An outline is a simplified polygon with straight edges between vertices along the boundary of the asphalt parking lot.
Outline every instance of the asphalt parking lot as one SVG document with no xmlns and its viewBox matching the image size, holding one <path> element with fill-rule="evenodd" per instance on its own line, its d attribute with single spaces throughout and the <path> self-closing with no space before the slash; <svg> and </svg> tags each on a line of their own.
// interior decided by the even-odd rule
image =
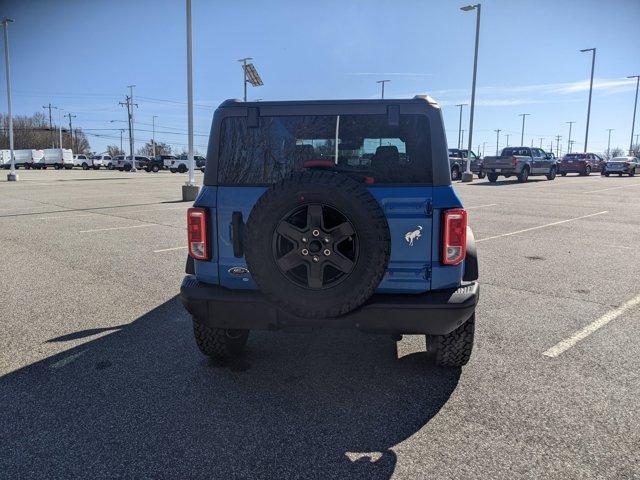
<svg viewBox="0 0 640 480">
<path fill-rule="evenodd" d="M 67 477 L 186 478 L 639 478 L 640 466 L 640 178 L 568 177 L 551 181 L 534 178 L 524 185 L 502 179 L 497 185 L 481 180 L 455 186 L 468 210 L 478 244 L 482 290 L 477 316 L 476 346 L 470 363 L 463 370 L 431 367 L 422 336 L 406 336 L 396 344 L 391 338 L 344 331 L 252 333 L 246 359 L 217 365 L 203 358 L 193 342 L 190 319 L 176 297 L 186 258 L 185 204 L 179 201 L 185 175 L 80 171 L 20 171 L 20 183 L 0 182 L 0 218 L 2 313 L 0 356 L 0 478 L 58 478 Z"/>
</svg>

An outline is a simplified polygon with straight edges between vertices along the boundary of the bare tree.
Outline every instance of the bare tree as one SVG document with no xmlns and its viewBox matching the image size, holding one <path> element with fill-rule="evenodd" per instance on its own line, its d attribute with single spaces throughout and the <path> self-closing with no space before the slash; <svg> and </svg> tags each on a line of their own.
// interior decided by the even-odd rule
<svg viewBox="0 0 640 480">
<path fill-rule="evenodd" d="M 172 150 L 171 146 L 163 142 L 159 142 L 155 141 L 155 155 L 171 155 Z M 148 156 L 152 156 L 154 152 L 154 142 L 152 139 L 139 149 L 137 153 L 143 155 Z"/>
<path fill-rule="evenodd" d="M 106 150 L 107 154 L 112 157 L 125 154 L 123 150 L 121 150 L 118 146 L 114 145 L 107 145 Z"/>
<path fill-rule="evenodd" d="M 611 149 L 611 153 L 610 154 L 611 158 L 622 156 L 626 155 L 625 154 L 625 152 L 622 148 L 618 147 L 616 147 Z"/>
<path fill-rule="evenodd" d="M 42 149 L 51 148 L 51 139 L 55 138 L 55 146 L 59 148 L 58 141 L 58 127 L 54 125 L 53 132 L 49 127 L 48 121 L 40 111 L 31 116 L 17 116 L 13 117 L 14 143 L 14 149 Z M 79 129 L 75 129 L 74 134 L 73 145 L 76 153 L 90 153 L 90 146 L 85 134 Z M 8 115 L 0 114 L 0 148 L 5 149 L 9 148 Z M 71 148 L 72 143 L 71 139 L 71 135 L 68 129 L 62 129 L 62 148 Z"/>
</svg>

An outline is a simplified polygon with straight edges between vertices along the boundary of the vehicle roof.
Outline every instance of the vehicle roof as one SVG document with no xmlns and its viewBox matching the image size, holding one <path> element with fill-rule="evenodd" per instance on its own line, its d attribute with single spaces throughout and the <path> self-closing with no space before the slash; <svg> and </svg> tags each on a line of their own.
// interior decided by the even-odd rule
<svg viewBox="0 0 640 480">
<path fill-rule="evenodd" d="M 610 160 L 619 160 L 617 159 L 623 160 L 636 159 L 636 157 L 630 156 L 620 156 L 618 157 L 614 157 Z"/>
<path fill-rule="evenodd" d="M 380 105 L 418 104 L 425 103 L 434 107 L 439 108 L 439 104 L 431 97 L 427 95 L 417 95 L 412 98 L 396 99 L 391 98 L 379 99 L 356 99 L 314 100 L 283 100 L 267 101 L 245 102 L 239 99 L 228 99 L 221 103 L 219 107 L 249 107 L 272 106 L 305 106 L 342 105 L 369 105 L 373 104 Z"/>
</svg>

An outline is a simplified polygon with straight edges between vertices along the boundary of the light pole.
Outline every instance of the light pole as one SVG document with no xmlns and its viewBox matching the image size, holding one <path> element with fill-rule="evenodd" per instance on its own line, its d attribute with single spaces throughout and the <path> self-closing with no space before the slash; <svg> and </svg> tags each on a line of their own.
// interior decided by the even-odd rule
<svg viewBox="0 0 640 480">
<path fill-rule="evenodd" d="M 461 146 L 464 146 L 464 138 L 465 130 L 463 130 L 465 129 L 461 130 Z"/>
<path fill-rule="evenodd" d="M 252 57 L 247 57 L 237 60 L 243 63 L 243 88 L 244 90 L 243 99 L 245 103 L 247 100 L 247 76 L 246 69 L 247 61 L 252 60 Z M 188 20 L 187 30 L 188 32 L 187 34 L 188 38 L 187 42 L 189 43 L 191 34 L 190 9 L 191 7 L 190 0 L 187 0 Z M 190 48 L 188 45 L 188 51 Z"/>
<path fill-rule="evenodd" d="M 510 146 L 509 145 L 509 140 L 510 134 L 506 134 L 506 147 Z"/>
<path fill-rule="evenodd" d="M 569 124 L 568 147 L 568 153 L 571 153 L 572 147 L 571 149 L 572 144 L 571 141 L 572 125 L 577 122 L 573 121 L 567 121 L 569 122 L 564 122 L 568 124 Z"/>
<path fill-rule="evenodd" d="M 5 65 L 6 73 L 7 95 L 9 129 L 9 142 L 11 166 L 10 172 L 7 176 L 7 181 L 18 181 L 18 176 L 15 169 L 14 144 L 12 110 L 11 80 L 10 77 L 10 63 L 8 37 L 8 23 L 12 23 L 13 19 L 5 18 L 2 20 L 4 40 Z"/>
<path fill-rule="evenodd" d="M 608 131 L 608 138 L 607 155 L 607 160 L 610 156 L 610 148 L 611 132 L 615 129 L 607 129 Z"/>
<path fill-rule="evenodd" d="M 633 142 L 634 132 L 636 113 L 638 98 L 638 92 L 640 84 L 640 75 L 626 77 L 630 79 L 632 78 L 636 78 L 636 91 L 634 105 L 633 119 L 632 121 L 631 138 L 629 151 L 629 155 L 632 155 L 633 147 Z"/>
<path fill-rule="evenodd" d="M 381 84 L 381 99 L 382 99 L 386 98 L 384 97 L 385 83 L 387 83 L 391 81 L 389 80 L 381 80 L 375 82 Z"/>
<path fill-rule="evenodd" d="M 120 150 L 124 155 L 123 144 L 123 134 L 125 130 L 126 129 L 119 129 L 120 131 Z"/>
<path fill-rule="evenodd" d="M 188 158 L 189 168 L 188 181 L 182 187 L 182 195 L 183 201 L 191 201 L 195 200 L 199 190 L 195 183 L 194 159 L 193 144 L 193 98 L 192 65 L 192 27 L 191 0 L 186 0 L 187 59 L 187 78 L 188 134 Z M 244 85 L 244 100 L 246 103 L 246 94 L 247 76 L 246 59 L 243 59 Z"/>
<path fill-rule="evenodd" d="M 496 154 L 494 155 L 498 156 L 499 154 L 499 137 L 501 129 L 495 129 L 497 130 L 493 130 L 497 133 L 496 144 Z"/>
<path fill-rule="evenodd" d="M 587 49 L 583 49 L 579 51 L 583 52 L 587 52 L 592 51 L 592 60 L 591 71 L 590 84 L 589 95 L 587 116 L 585 138 L 584 149 L 584 153 L 588 152 L 587 151 L 588 141 L 589 125 L 591 104 L 593 83 L 594 71 L 596 51 L 596 48 L 591 48 Z"/>
<path fill-rule="evenodd" d="M 476 10 L 476 28 L 475 43 L 474 62 L 473 73 L 472 90 L 470 110 L 470 120 L 468 144 L 469 153 L 472 149 L 473 121 L 474 117 L 475 99 L 476 87 L 477 69 L 480 25 L 481 13 L 481 4 L 479 3 L 474 5 L 469 5 L 461 7 L 461 10 L 466 12 Z M 467 155 L 466 169 L 462 176 L 462 182 L 471 182 L 473 179 L 473 175 L 470 169 L 470 155 Z"/>
<path fill-rule="evenodd" d="M 517 115 L 522 117 L 522 122 L 521 139 L 520 146 L 523 146 L 524 144 L 524 138 L 525 120 L 526 116 L 528 116 L 532 114 L 525 113 Z"/>
<path fill-rule="evenodd" d="M 458 149 L 461 149 L 462 147 L 461 133 L 462 131 L 461 127 L 462 123 L 462 111 L 464 106 L 469 105 L 464 103 L 462 104 L 458 104 L 454 105 L 460 109 L 459 116 L 459 122 L 458 143 Z"/>
<path fill-rule="evenodd" d="M 156 151 L 155 132 L 155 119 L 158 116 L 154 115 L 152 117 L 152 141 L 153 155 L 154 159 L 156 155 Z"/>
<path fill-rule="evenodd" d="M 74 144 L 73 139 L 72 118 L 76 118 L 76 115 L 70 114 L 72 113 L 68 113 L 64 116 L 67 116 L 69 119 L 69 128 L 70 138 L 71 150 L 73 151 Z"/>
</svg>

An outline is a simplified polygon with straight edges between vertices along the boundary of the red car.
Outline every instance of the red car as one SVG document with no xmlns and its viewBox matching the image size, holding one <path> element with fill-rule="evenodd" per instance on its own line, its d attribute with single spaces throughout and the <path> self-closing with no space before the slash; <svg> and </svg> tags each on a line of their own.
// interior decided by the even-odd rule
<svg viewBox="0 0 640 480">
<path fill-rule="evenodd" d="M 563 157 L 562 161 L 558 165 L 558 173 L 565 177 L 569 173 L 577 173 L 580 175 L 590 175 L 591 172 L 601 172 L 605 163 L 604 159 L 595 153 L 569 153 Z"/>
</svg>

